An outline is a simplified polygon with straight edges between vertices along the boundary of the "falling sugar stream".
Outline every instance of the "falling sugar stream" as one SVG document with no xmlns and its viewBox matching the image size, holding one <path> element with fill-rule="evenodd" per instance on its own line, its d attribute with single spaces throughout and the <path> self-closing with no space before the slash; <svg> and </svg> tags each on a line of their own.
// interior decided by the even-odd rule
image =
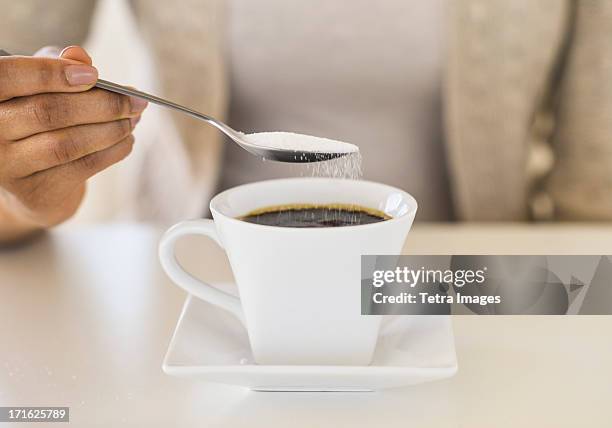
<svg viewBox="0 0 612 428">
<path fill-rule="evenodd" d="M 333 159 L 299 165 L 301 177 L 307 175 L 314 177 L 341 178 L 342 179 L 357 180 L 362 178 L 362 171 L 361 167 L 362 157 L 358 147 L 352 144 L 330 139 L 286 132 L 263 132 L 244 135 L 252 143 L 267 147 L 286 149 L 304 152 L 331 153 L 343 153 L 344 155 Z M 328 218 L 326 213 L 325 221 L 333 221 L 340 218 L 342 209 L 329 211 L 333 218 Z M 355 210 L 351 215 L 351 223 L 359 224 L 359 215 Z"/>
</svg>

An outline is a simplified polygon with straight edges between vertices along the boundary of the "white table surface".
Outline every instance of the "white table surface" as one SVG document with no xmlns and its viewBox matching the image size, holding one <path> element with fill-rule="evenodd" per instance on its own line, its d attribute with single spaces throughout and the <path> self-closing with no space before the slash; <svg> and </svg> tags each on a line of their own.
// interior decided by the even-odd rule
<svg viewBox="0 0 612 428">
<path fill-rule="evenodd" d="M 453 317 L 460 371 L 453 379 L 419 386 L 373 393 L 256 393 L 244 389 L 169 377 L 159 368 L 186 294 L 167 281 L 157 262 L 156 247 L 161 232 L 157 227 L 127 224 L 58 230 L 28 246 L 0 252 L 0 406 L 71 406 L 71 426 L 222 427 L 539 427 L 612 427 L 612 316 L 538 317 Z M 612 226 L 448 226 L 418 225 L 409 235 L 406 252 L 425 254 L 480 253 L 519 254 L 612 254 Z M 183 263 L 204 279 L 228 279 L 231 275 L 223 254 L 211 243 L 198 238 L 188 238 L 178 245 Z"/>
</svg>

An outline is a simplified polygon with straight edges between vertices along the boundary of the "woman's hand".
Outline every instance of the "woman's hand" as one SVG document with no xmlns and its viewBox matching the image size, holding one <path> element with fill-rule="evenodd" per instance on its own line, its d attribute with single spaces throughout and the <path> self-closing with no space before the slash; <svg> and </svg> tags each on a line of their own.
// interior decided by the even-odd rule
<svg viewBox="0 0 612 428">
<path fill-rule="evenodd" d="M 98 76 L 87 53 L 80 47 L 71 47 L 64 50 L 59 58 L 37 57 L 0 57 L 0 242 L 18 239 L 34 231 L 55 225 L 67 219 L 77 211 L 84 194 L 86 180 L 92 176 L 126 157 L 131 151 L 134 140 L 132 131 L 146 105 L 144 101 L 93 88 Z"/>
</svg>

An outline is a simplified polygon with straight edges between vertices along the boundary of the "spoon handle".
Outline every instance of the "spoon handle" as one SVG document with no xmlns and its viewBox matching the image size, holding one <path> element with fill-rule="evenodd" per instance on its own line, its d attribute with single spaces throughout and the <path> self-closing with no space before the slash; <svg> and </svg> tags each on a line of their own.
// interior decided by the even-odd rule
<svg viewBox="0 0 612 428">
<path fill-rule="evenodd" d="M 222 131 L 227 133 L 223 126 L 213 118 L 197 111 L 173 102 L 142 91 L 121 85 L 108 81 L 99 78 L 95 86 L 95 87 L 120 94 L 140 98 L 155 104 L 173 109 L 187 114 L 198 119 L 205 121 L 221 130 Z"/>
<path fill-rule="evenodd" d="M 167 107 L 174 110 L 182 112 L 192 117 L 206 122 L 219 130 L 235 141 L 238 137 L 236 131 L 225 124 L 209 116 L 192 109 L 162 98 L 138 90 L 101 79 L 98 80 L 95 86 L 102 89 L 124 95 L 136 97 L 140 98 L 161 106 Z"/>
</svg>

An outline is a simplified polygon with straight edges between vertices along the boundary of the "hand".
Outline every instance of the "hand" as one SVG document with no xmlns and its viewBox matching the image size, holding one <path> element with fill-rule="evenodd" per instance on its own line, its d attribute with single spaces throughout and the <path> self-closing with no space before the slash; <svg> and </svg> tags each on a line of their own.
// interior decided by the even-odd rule
<svg viewBox="0 0 612 428">
<path fill-rule="evenodd" d="M 55 225 L 69 218 L 76 212 L 83 198 L 87 179 L 124 158 L 131 152 L 134 141 L 132 131 L 146 105 L 144 101 L 94 88 L 98 75 L 87 54 L 81 47 L 71 47 L 64 50 L 59 58 L 39 57 L 0 57 L 0 242 L 17 239 L 33 231 Z"/>
</svg>

